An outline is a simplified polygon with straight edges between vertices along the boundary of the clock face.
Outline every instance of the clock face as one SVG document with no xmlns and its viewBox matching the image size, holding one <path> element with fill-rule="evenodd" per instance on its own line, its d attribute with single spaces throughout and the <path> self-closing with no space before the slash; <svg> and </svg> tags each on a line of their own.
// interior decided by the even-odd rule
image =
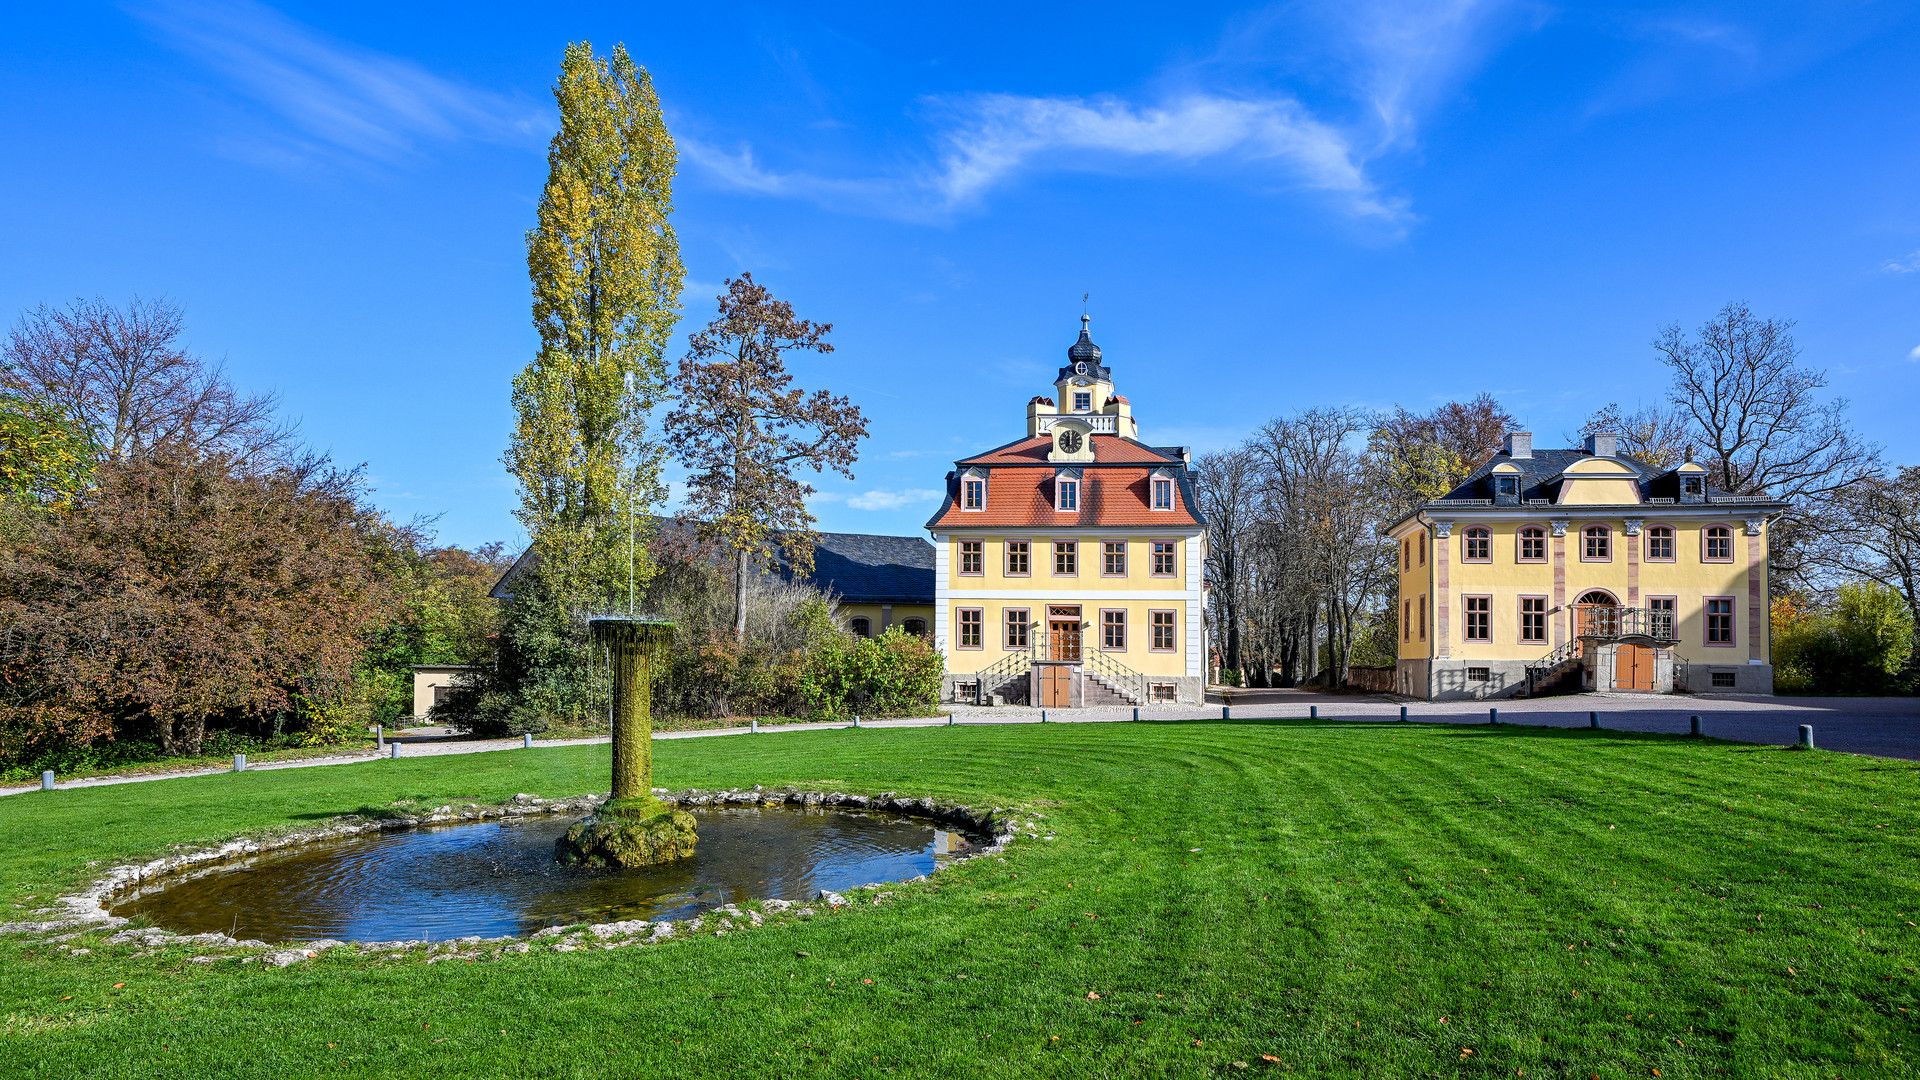
<svg viewBox="0 0 1920 1080">
<path fill-rule="evenodd" d="M 1061 432 L 1058 440 L 1058 444 L 1062 452 L 1072 454 L 1080 451 L 1083 439 L 1080 433 L 1076 430 L 1068 429 Z"/>
</svg>

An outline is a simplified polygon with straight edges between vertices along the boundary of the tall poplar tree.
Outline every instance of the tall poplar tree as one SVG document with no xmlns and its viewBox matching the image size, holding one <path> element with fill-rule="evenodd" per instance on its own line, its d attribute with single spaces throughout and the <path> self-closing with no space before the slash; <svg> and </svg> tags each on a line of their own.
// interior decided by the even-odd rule
<svg viewBox="0 0 1920 1080">
<path fill-rule="evenodd" d="M 549 147 L 549 175 L 538 207 L 538 224 L 527 236 L 527 260 L 534 295 L 533 318 L 542 342 L 537 356 L 513 382 L 517 422 L 505 462 L 520 484 L 522 519 L 538 552 L 540 582 L 551 616 L 570 619 L 582 607 L 609 607 L 652 575 L 644 546 L 644 508 L 661 500 L 659 443 L 649 439 L 644 421 L 665 390 L 665 346 L 676 322 L 684 272 L 669 216 L 677 156 L 650 77 L 618 44 L 606 60 L 595 56 L 590 42 L 569 44 L 555 91 L 560 126 Z"/>
</svg>

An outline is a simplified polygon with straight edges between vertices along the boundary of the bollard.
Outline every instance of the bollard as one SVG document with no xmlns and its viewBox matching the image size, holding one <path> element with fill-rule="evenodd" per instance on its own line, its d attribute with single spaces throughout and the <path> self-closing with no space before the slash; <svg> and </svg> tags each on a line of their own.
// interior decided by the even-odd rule
<svg viewBox="0 0 1920 1080">
<path fill-rule="evenodd" d="M 1231 719 L 1231 711 L 1230 706 L 1222 706 L 1221 716 L 1222 720 Z"/>
<path fill-rule="evenodd" d="M 860 718 L 855 714 L 852 719 L 852 727 L 856 729 L 860 727 Z"/>
<path fill-rule="evenodd" d="M 401 744 L 397 741 L 388 744 L 389 756 L 392 760 L 401 758 Z"/>
<path fill-rule="evenodd" d="M 950 712 L 947 721 L 947 726 L 956 726 L 956 718 L 954 713 Z"/>
<path fill-rule="evenodd" d="M 247 764 L 245 754 L 235 754 L 233 757 L 232 772 L 241 772 L 246 771 Z"/>
<path fill-rule="evenodd" d="M 531 749 L 533 746 L 533 736 L 529 731 L 523 734 L 523 749 Z"/>
<path fill-rule="evenodd" d="M 1798 731 L 1800 748 L 1808 750 L 1814 749 L 1814 728 L 1810 725 L 1799 725 Z"/>
<path fill-rule="evenodd" d="M 1310 706 L 1309 715 L 1309 719 L 1318 719 L 1318 712 L 1317 705 Z"/>
<path fill-rule="evenodd" d="M 1399 710 L 1399 720 L 1404 723 L 1408 718 L 1408 706 L 1402 705 Z"/>
<path fill-rule="evenodd" d="M 1700 718 L 1697 714 L 1690 717 L 1690 734 L 1695 737 L 1700 737 L 1702 734 L 1702 728 Z"/>
<path fill-rule="evenodd" d="M 1040 714 L 1040 718 L 1039 722 L 1044 724 L 1048 722 L 1048 710 L 1042 709 Z"/>
<path fill-rule="evenodd" d="M 1498 724 L 1498 712 L 1497 707 L 1489 708 L 1489 724 Z"/>
<path fill-rule="evenodd" d="M 55 790 L 55 772 L 51 770 L 43 771 L 41 778 L 42 782 L 41 786 L 43 791 L 50 791 Z"/>
<path fill-rule="evenodd" d="M 386 748 L 386 744 L 384 738 L 384 726 L 381 724 L 376 724 L 376 749 L 381 750 Z"/>
<path fill-rule="evenodd" d="M 759 729 L 757 718 L 750 720 L 750 733 L 758 733 Z"/>
<path fill-rule="evenodd" d="M 1136 722 L 1140 721 L 1140 710 L 1137 706 L 1132 709 L 1132 720 Z"/>
<path fill-rule="evenodd" d="M 1590 711 L 1589 716 L 1589 729 L 1598 729 L 1600 726 L 1597 711 Z"/>
</svg>

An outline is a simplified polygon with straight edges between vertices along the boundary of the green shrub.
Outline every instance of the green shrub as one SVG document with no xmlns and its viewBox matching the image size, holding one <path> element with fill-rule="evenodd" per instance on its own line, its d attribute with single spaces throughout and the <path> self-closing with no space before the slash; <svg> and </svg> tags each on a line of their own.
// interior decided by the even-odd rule
<svg viewBox="0 0 1920 1080">
<path fill-rule="evenodd" d="M 944 672 L 944 658 L 924 638 L 904 633 L 895 626 L 878 638 L 862 639 L 839 633 L 817 641 L 809 648 L 799 672 L 799 692 L 809 716 L 826 717 L 856 714 L 878 716 L 915 714 L 937 703 Z"/>
<path fill-rule="evenodd" d="M 1911 613 L 1899 593 L 1879 583 L 1863 582 L 1842 585 L 1832 605 L 1817 607 L 1796 596 L 1775 601 L 1772 614 L 1775 693 L 1881 694 L 1910 692 L 1912 688 L 1903 684 L 1903 671 L 1913 649 L 1914 626 Z"/>
</svg>

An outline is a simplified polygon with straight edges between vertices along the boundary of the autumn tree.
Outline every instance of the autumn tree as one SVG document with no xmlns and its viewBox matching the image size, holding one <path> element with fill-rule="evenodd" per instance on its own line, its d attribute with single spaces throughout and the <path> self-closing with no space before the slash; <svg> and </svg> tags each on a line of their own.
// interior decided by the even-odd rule
<svg viewBox="0 0 1920 1080">
<path fill-rule="evenodd" d="M 393 540 L 390 527 L 365 505 L 361 477 L 311 457 L 243 470 L 230 458 L 159 449 L 128 459 L 103 462 L 87 495 L 69 510 L 28 516 L 0 557 L 0 753 L 8 757 L 55 739 L 82 744 L 128 725 L 148 725 L 168 754 L 198 754 L 209 722 L 321 706 L 351 681 L 371 631 L 393 611 L 393 595 L 380 569 Z"/>
<path fill-rule="evenodd" d="M 1483 393 L 1467 402 L 1447 402 L 1426 413 L 1414 413 L 1400 407 L 1374 421 L 1368 436 L 1369 456 L 1378 482 L 1394 495 L 1398 508 L 1408 510 L 1424 500 L 1440 497 L 1465 480 L 1475 468 L 1502 449 L 1504 435 L 1516 429 L 1519 422 L 1489 394 Z"/>
<path fill-rule="evenodd" d="M 795 475 L 799 469 L 834 470 L 849 478 L 867 425 L 859 409 L 845 397 L 793 388 L 782 354 L 788 350 L 832 352 L 825 337 L 833 327 L 796 318 L 791 306 L 745 275 L 728 283 L 715 318 L 692 338 L 675 380 L 676 406 L 666 419 L 666 433 L 681 463 L 690 471 L 685 513 L 699 520 L 700 535 L 733 557 L 735 576 L 735 637 L 745 634 L 747 586 L 755 563 L 769 563 L 777 541 L 798 574 L 812 573 L 815 519 L 804 502 L 814 489 Z"/>
<path fill-rule="evenodd" d="M 665 348 L 676 321 L 684 272 L 669 215 L 677 158 L 651 78 L 618 44 L 607 59 L 596 58 L 589 42 L 568 45 L 554 92 L 560 124 L 549 146 L 549 174 L 539 203 L 537 225 L 526 238 L 539 352 L 513 384 L 516 427 L 505 460 L 520 486 L 520 515 L 539 557 L 539 572 L 557 618 L 571 618 L 582 606 L 606 606 L 627 588 L 631 549 L 638 585 L 646 583 L 645 547 L 630 542 L 630 531 L 646 525 L 643 508 L 660 500 L 660 448 L 648 438 L 645 421 L 666 386 Z"/>
<path fill-rule="evenodd" d="M 237 392 L 220 367 L 201 359 L 183 346 L 184 315 L 177 303 L 136 298 L 122 309 L 100 299 L 76 301 L 64 309 L 44 304 L 24 314 L 10 332 L 1 361 L 0 382 L 12 392 L 55 409 L 86 438 L 100 460 L 119 461 L 156 451 L 216 454 L 239 463 L 267 461 L 293 447 L 293 429 L 276 417 L 277 397 L 271 393 L 247 394 Z"/>
<path fill-rule="evenodd" d="M 14 392 L 0 391 L 0 498 L 10 499 L 18 506 L 57 507 L 69 505 L 89 480 L 96 457 L 96 448 L 83 430 L 49 403 Z"/>
</svg>

